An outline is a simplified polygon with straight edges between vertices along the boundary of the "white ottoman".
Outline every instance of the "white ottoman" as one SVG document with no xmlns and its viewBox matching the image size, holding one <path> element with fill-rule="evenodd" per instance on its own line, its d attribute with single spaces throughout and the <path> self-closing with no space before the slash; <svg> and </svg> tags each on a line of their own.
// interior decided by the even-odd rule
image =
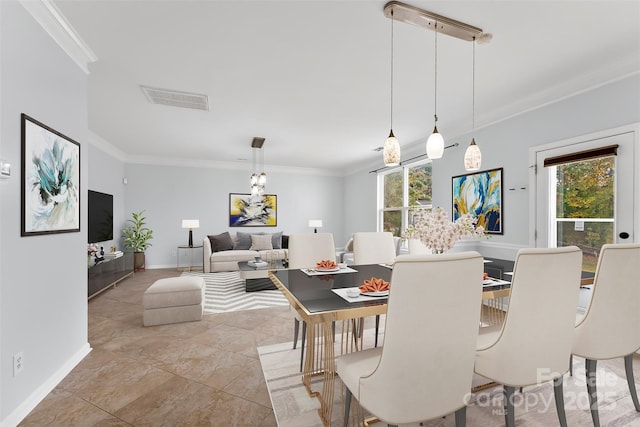
<svg viewBox="0 0 640 427">
<path fill-rule="evenodd" d="M 171 278 L 159 279 L 146 290 L 143 297 L 143 326 L 150 326 L 195 321 L 201 320 L 204 306 L 204 279 L 200 277 L 181 276 Z"/>
</svg>

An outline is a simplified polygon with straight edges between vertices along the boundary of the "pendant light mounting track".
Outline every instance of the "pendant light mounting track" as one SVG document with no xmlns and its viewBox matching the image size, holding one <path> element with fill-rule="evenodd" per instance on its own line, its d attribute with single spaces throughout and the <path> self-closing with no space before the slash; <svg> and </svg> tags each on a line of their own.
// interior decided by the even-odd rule
<svg viewBox="0 0 640 427">
<path fill-rule="evenodd" d="M 438 32 L 444 34 L 470 42 L 475 39 L 478 43 L 487 42 L 491 40 L 491 34 L 485 34 L 482 29 L 462 22 L 397 1 L 390 1 L 384 5 L 384 14 L 387 18 L 391 18 L 393 13 L 393 19 L 403 22 L 419 26 L 436 32 L 436 24 Z"/>
</svg>

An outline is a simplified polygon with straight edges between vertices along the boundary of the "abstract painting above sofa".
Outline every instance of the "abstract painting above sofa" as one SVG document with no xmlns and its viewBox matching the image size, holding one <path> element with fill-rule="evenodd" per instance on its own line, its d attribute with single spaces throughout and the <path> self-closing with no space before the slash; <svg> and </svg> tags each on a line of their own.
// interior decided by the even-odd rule
<svg viewBox="0 0 640 427">
<path fill-rule="evenodd" d="M 277 195 L 257 195 L 229 193 L 229 225 L 232 227 L 246 227 L 257 226 L 261 227 L 268 226 L 277 226 Z"/>
</svg>

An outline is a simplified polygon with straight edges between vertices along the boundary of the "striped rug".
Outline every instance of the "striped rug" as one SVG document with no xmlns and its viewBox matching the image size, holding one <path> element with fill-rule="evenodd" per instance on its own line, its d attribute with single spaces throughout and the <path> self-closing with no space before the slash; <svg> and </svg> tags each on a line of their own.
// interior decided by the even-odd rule
<svg viewBox="0 0 640 427">
<path fill-rule="evenodd" d="M 205 282 L 205 301 L 204 314 L 210 314 L 264 308 L 278 306 L 287 306 L 289 303 L 279 290 L 271 290 L 255 292 L 245 292 L 245 284 L 244 280 L 240 278 L 239 272 L 200 273 L 196 272 L 183 272 L 182 276 L 191 276 L 202 277 Z"/>
</svg>

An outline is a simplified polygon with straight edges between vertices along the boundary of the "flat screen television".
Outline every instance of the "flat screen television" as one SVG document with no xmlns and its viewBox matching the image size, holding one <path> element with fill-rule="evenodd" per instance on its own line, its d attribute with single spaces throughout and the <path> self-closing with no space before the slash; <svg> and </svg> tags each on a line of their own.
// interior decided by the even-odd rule
<svg viewBox="0 0 640 427">
<path fill-rule="evenodd" d="M 113 195 L 90 190 L 88 192 L 88 242 L 93 243 L 113 240 Z"/>
</svg>

